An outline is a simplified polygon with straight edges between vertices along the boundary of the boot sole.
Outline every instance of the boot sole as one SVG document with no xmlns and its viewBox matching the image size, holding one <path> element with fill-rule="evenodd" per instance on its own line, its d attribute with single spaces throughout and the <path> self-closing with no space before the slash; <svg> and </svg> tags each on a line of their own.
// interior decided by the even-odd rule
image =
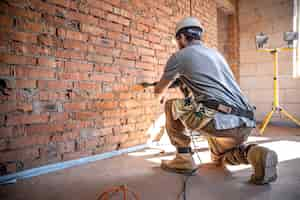
<svg viewBox="0 0 300 200">
<path fill-rule="evenodd" d="M 273 182 L 277 180 L 277 170 L 278 158 L 277 153 L 271 150 L 268 152 L 267 153 L 264 165 L 264 176 L 263 180 L 251 180 L 250 182 L 254 183 L 255 184 L 260 185 L 267 184 Z"/>
<path fill-rule="evenodd" d="M 277 152 L 271 151 L 268 152 L 266 156 L 265 169 L 264 184 L 276 181 L 277 177 L 277 171 L 278 157 L 276 153 Z"/>
<path fill-rule="evenodd" d="M 196 175 L 197 173 L 198 168 L 192 169 L 193 170 L 182 169 L 170 168 L 164 165 L 161 165 L 161 168 L 166 171 L 174 173 L 181 174 L 185 175 L 192 176 Z"/>
</svg>

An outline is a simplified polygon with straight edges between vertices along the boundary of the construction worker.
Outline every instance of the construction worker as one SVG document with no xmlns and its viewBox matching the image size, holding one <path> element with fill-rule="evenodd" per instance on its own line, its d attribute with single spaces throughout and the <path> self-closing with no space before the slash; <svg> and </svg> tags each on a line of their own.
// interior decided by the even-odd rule
<svg viewBox="0 0 300 200">
<path fill-rule="evenodd" d="M 255 184 L 265 184 L 277 180 L 277 154 L 273 151 L 255 144 L 246 144 L 245 142 L 256 124 L 254 119 L 253 108 L 241 91 L 226 60 L 214 49 L 207 48 L 202 42 L 203 27 L 196 17 L 186 17 L 176 25 L 176 39 L 179 50 L 169 58 L 162 76 L 159 82 L 155 85 L 154 92 L 158 98 L 163 99 L 166 90 L 175 80 L 179 81 L 182 87 L 189 91 L 185 95 L 185 99 L 170 99 L 165 102 L 166 126 L 166 130 L 171 142 L 177 149 L 176 157 L 172 160 L 163 160 L 160 166 L 164 169 L 180 173 L 189 173 L 194 172 L 197 168 L 192 156 L 192 151 L 190 145 L 192 139 L 188 136 L 189 131 L 198 131 L 207 137 L 212 161 L 218 165 L 231 164 L 231 165 L 246 164 L 250 164 L 254 167 L 254 172 L 249 181 Z"/>
</svg>

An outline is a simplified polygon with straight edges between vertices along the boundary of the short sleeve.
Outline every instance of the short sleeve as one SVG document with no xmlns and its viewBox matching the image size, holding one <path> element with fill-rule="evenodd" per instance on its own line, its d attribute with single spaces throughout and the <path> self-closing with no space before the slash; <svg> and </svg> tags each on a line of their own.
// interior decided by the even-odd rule
<svg viewBox="0 0 300 200">
<path fill-rule="evenodd" d="M 173 54 L 168 60 L 163 73 L 162 78 L 162 79 L 167 80 L 175 80 L 175 78 L 179 75 L 180 67 L 180 63 L 179 63 L 177 54 Z"/>
</svg>

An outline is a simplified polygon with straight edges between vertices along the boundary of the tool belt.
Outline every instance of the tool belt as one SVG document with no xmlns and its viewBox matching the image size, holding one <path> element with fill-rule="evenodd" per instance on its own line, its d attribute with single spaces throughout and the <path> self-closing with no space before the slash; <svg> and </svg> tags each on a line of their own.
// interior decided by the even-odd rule
<svg viewBox="0 0 300 200">
<path fill-rule="evenodd" d="M 238 116 L 245 117 L 251 120 L 254 120 L 254 112 L 251 110 L 246 110 L 238 108 L 237 108 L 226 103 L 220 102 L 216 100 L 196 100 L 198 99 L 194 97 L 192 93 L 189 89 L 181 80 L 177 78 L 171 85 L 170 88 L 178 87 L 179 86 L 181 90 L 185 97 L 185 104 L 188 105 L 195 103 L 198 104 L 200 103 L 206 107 L 220 112 L 222 113 L 235 115 Z"/>
<path fill-rule="evenodd" d="M 248 119 L 253 120 L 254 120 L 254 112 L 251 110 L 246 110 L 238 108 L 232 106 L 222 102 L 222 103 L 215 100 L 207 100 L 205 101 L 198 101 L 196 102 L 201 103 L 205 106 L 209 108 L 213 109 L 222 113 L 235 115 L 248 118 Z"/>
</svg>

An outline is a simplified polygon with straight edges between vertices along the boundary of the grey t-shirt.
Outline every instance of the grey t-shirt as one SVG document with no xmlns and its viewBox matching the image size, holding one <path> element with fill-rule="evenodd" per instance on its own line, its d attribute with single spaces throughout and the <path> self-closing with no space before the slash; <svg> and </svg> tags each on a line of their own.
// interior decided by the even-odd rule
<svg viewBox="0 0 300 200">
<path fill-rule="evenodd" d="M 162 78 L 163 79 L 172 81 L 178 78 L 189 88 L 197 99 L 205 100 L 212 99 L 227 103 L 235 107 L 247 110 L 253 110 L 246 97 L 242 93 L 236 81 L 228 64 L 222 55 L 215 50 L 204 46 L 201 42 L 193 42 L 193 43 L 177 52 L 170 57 L 166 65 Z M 217 112 L 214 119 L 215 127 L 218 130 L 234 128 L 245 124 L 248 127 L 255 127 L 255 121 L 247 118 L 234 115 Z"/>
</svg>

